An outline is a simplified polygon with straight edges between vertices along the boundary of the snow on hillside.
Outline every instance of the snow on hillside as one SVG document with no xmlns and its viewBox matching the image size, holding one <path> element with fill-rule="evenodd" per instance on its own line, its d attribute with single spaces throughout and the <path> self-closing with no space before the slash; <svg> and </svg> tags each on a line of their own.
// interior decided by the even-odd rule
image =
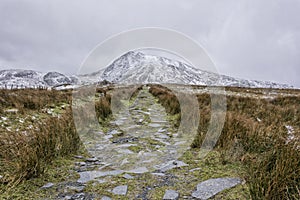
<svg viewBox="0 0 300 200">
<path fill-rule="evenodd" d="M 69 76 L 56 72 L 43 73 L 31 70 L 4 70 L 0 71 L 0 88 L 23 87 L 28 87 L 32 88 L 41 87 L 55 87 L 63 85 L 76 85 L 96 83 L 105 80 L 116 83 L 171 83 L 197 85 L 220 86 L 234 86 L 241 87 L 264 88 L 294 88 L 286 84 L 280 84 L 271 82 L 240 79 L 213 73 L 195 68 L 185 63 L 167 58 L 151 55 L 147 55 L 141 52 L 131 51 L 114 60 L 109 66 L 94 73 L 76 76 Z"/>
<path fill-rule="evenodd" d="M 60 73 L 56 72 L 52 72 L 44 73 L 31 70 L 11 69 L 9 70 L 1 70 L 0 73 L 0 88 L 5 88 L 9 89 L 16 88 L 37 88 L 41 87 L 46 88 L 61 85 L 68 85 L 79 84 L 79 79 L 74 76 L 70 77 L 68 77 Z"/>
<path fill-rule="evenodd" d="M 111 82 L 122 83 L 173 83 L 197 85 L 220 86 L 228 86 L 268 88 L 291 88 L 291 86 L 284 84 L 280 84 L 264 81 L 255 81 L 233 78 L 228 76 L 220 75 L 195 68 L 185 63 L 158 56 L 151 55 L 147 55 L 143 53 L 130 51 L 114 61 L 113 63 L 106 68 L 100 77 Z"/>
</svg>

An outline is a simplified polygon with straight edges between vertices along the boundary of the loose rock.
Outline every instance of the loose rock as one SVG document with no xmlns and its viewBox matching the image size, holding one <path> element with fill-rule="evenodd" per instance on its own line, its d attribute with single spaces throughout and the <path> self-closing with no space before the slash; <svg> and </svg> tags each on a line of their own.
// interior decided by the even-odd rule
<svg viewBox="0 0 300 200">
<path fill-rule="evenodd" d="M 134 179 L 134 177 L 128 174 L 124 174 L 123 177 L 127 179 Z"/>
<path fill-rule="evenodd" d="M 89 162 L 94 162 L 98 161 L 98 159 L 94 157 L 92 158 L 87 158 L 86 161 Z"/>
<path fill-rule="evenodd" d="M 183 166 L 187 166 L 189 165 L 181 161 L 169 161 L 169 162 L 158 167 L 158 170 L 162 172 L 165 172 L 172 169 L 176 168 L 185 167 Z"/>
<path fill-rule="evenodd" d="M 80 155 L 75 155 L 74 158 L 79 159 L 83 159 L 84 157 Z"/>
<path fill-rule="evenodd" d="M 72 191 L 74 191 L 78 193 L 82 192 L 84 190 L 85 186 L 69 186 L 68 188 Z"/>
<path fill-rule="evenodd" d="M 189 170 L 189 172 L 200 171 L 202 169 L 200 168 L 196 168 Z"/>
<path fill-rule="evenodd" d="M 179 197 L 179 193 L 177 191 L 173 190 L 166 190 L 166 191 L 163 197 L 163 200 L 177 200 Z"/>
<path fill-rule="evenodd" d="M 123 185 L 115 187 L 112 191 L 113 194 L 120 195 L 126 195 L 127 193 L 128 186 L 126 185 Z"/>
<path fill-rule="evenodd" d="M 49 182 L 50 183 L 48 183 L 41 187 L 43 189 L 45 189 L 50 188 L 54 186 L 54 184 Z"/>
<path fill-rule="evenodd" d="M 199 199 L 204 200 L 208 199 L 212 197 L 223 190 L 231 188 L 241 183 L 241 179 L 237 178 L 217 178 L 215 179 L 210 179 L 200 183 L 197 186 L 197 190 L 194 192 L 192 194 L 193 197 Z"/>
<path fill-rule="evenodd" d="M 109 176 L 115 176 L 120 174 L 124 172 L 121 170 L 113 170 L 111 171 L 87 171 L 81 172 L 79 173 L 80 177 L 77 181 L 79 183 L 85 183 L 100 177 Z"/>
<path fill-rule="evenodd" d="M 100 199 L 103 200 L 111 200 L 111 198 L 107 196 L 104 196 Z"/>
</svg>

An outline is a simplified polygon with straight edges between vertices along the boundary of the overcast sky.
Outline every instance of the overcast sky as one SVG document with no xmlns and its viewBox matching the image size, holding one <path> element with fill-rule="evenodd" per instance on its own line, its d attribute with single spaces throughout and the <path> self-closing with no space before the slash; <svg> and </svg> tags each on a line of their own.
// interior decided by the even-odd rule
<svg viewBox="0 0 300 200">
<path fill-rule="evenodd" d="M 35 0 L 0 0 L 0 69 L 16 68 L 31 69 L 42 71 L 58 71 L 69 74 L 76 73 L 84 59 L 95 46 L 112 35 L 129 29 L 141 27 L 162 27 L 176 30 L 189 36 L 201 44 L 215 63 L 220 73 L 241 78 L 273 81 L 291 84 L 300 88 L 300 0 L 187 0 L 65 0 L 51 0 L 45 1 Z"/>
</svg>

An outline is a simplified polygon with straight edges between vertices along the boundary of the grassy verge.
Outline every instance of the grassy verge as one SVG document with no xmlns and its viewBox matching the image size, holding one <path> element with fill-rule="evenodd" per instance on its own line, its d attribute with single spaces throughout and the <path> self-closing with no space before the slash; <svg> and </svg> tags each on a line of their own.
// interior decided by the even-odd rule
<svg viewBox="0 0 300 200">
<path fill-rule="evenodd" d="M 44 173 L 48 165 L 52 163 L 55 158 L 67 157 L 77 152 L 80 147 L 81 143 L 73 121 L 73 115 L 71 106 L 72 102 L 72 90 L 65 91 L 25 89 L 23 90 L 0 90 L 0 112 L 1 116 L 0 121 L 0 183 L 6 185 L 9 189 L 25 180 L 37 177 Z M 96 111 L 97 120 L 101 123 L 105 121 L 111 114 L 111 96 L 110 91 L 113 87 L 105 87 L 101 88 L 97 88 L 95 96 L 95 107 L 87 106 L 84 102 L 79 104 L 77 108 L 80 114 L 82 121 L 77 120 L 76 123 L 87 123 L 83 120 L 89 120 L 92 112 Z M 135 91 L 133 91 L 133 95 L 136 95 L 141 86 Z M 87 97 L 84 93 L 81 96 Z"/>
<path fill-rule="evenodd" d="M 76 152 L 80 145 L 79 138 L 76 132 L 73 122 L 71 108 L 66 106 L 70 101 L 70 91 L 63 92 L 59 91 L 33 90 L 26 90 L 21 90 L 9 91 L 1 90 L 1 107 L 3 111 L 1 124 L 0 145 L 0 164 L 1 166 L 0 173 L 2 177 L 0 181 L 10 187 L 30 178 L 36 177 L 43 173 L 46 167 L 54 158 L 71 154 Z M 12 109 L 15 113 L 10 113 Z"/>
<path fill-rule="evenodd" d="M 300 131 L 300 92 L 296 90 L 289 91 L 283 90 L 255 89 L 225 88 L 229 92 L 248 93 L 247 97 L 235 95 L 227 96 L 227 110 L 225 124 L 215 149 L 219 151 L 222 155 L 222 163 L 239 162 L 247 168 L 248 173 L 243 175 L 250 189 L 251 198 L 256 199 L 299 199 L 300 197 Z M 200 119 L 198 129 L 198 134 L 192 144 L 192 148 L 199 148 L 204 140 L 208 128 L 211 115 L 211 108 L 210 95 L 205 93 L 197 95 L 199 104 Z M 157 85 L 153 85 L 149 91 L 159 99 L 162 104 L 170 114 L 178 114 L 180 107 L 175 95 L 170 92 L 167 88 Z M 288 95 L 284 96 L 277 95 L 275 98 L 257 98 L 257 95 L 272 93 L 283 93 L 288 94 L 293 94 L 293 96 Z M 291 134 L 286 127 L 294 127 Z"/>
</svg>

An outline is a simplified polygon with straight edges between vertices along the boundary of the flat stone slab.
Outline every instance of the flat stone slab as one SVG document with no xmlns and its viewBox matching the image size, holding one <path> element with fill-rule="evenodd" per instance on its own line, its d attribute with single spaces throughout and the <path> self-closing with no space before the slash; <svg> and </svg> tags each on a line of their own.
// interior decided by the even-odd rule
<svg viewBox="0 0 300 200">
<path fill-rule="evenodd" d="M 112 191 L 113 194 L 118 195 L 126 195 L 127 193 L 128 186 L 126 185 L 123 185 L 115 187 Z"/>
<path fill-rule="evenodd" d="M 162 126 L 161 124 L 155 123 L 152 123 L 148 124 L 148 126 L 154 128 L 158 128 Z"/>
<path fill-rule="evenodd" d="M 214 196 L 218 193 L 226 189 L 232 188 L 233 187 L 241 183 L 242 182 L 240 178 L 218 178 L 214 179 L 210 179 L 200 183 L 197 186 L 197 190 L 192 193 L 192 196 L 197 199 L 205 200 L 210 198 Z"/>
<path fill-rule="evenodd" d="M 123 171 L 121 170 L 115 170 L 111 171 L 87 171 L 81 172 L 79 173 L 80 177 L 77 181 L 79 183 L 85 183 L 100 177 L 109 176 L 109 175 L 111 176 L 115 176 L 123 173 Z"/>
<path fill-rule="evenodd" d="M 104 196 L 100 199 L 103 200 L 111 200 L 111 198 L 107 196 Z"/>
<path fill-rule="evenodd" d="M 177 191 L 173 190 L 166 190 L 166 191 L 163 197 L 163 200 L 177 200 L 179 197 L 179 193 Z"/>
<path fill-rule="evenodd" d="M 146 167 L 140 167 L 127 171 L 128 173 L 141 174 L 145 173 L 149 171 Z"/>
<path fill-rule="evenodd" d="M 165 164 L 158 166 L 157 169 L 162 172 L 166 172 L 166 171 L 176 168 L 185 167 L 183 166 L 187 166 L 189 165 L 181 161 L 175 160 L 171 161 L 170 161 Z"/>
<path fill-rule="evenodd" d="M 134 179 L 134 177 L 128 174 L 124 174 L 123 177 L 126 179 Z"/>
</svg>

